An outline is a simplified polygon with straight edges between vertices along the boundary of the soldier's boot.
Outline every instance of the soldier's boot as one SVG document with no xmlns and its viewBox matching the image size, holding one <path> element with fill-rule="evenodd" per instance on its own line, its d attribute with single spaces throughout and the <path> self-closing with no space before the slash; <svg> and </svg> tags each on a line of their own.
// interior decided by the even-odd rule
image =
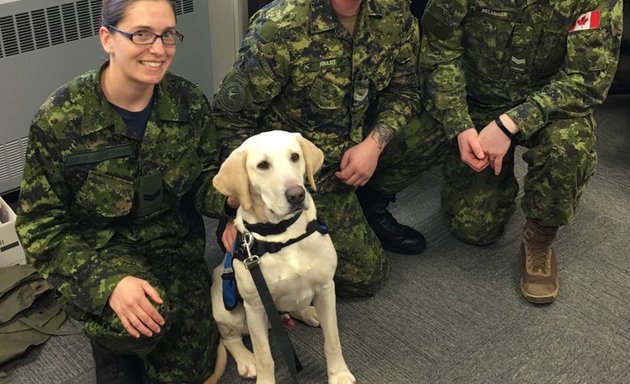
<svg viewBox="0 0 630 384">
<path fill-rule="evenodd" d="M 388 251 L 401 254 L 419 254 L 425 250 L 426 246 L 426 241 L 422 233 L 408 226 L 398 223 L 397 221 L 387 209 L 388 205 L 395 200 L 395 195 L 379 193 L 367 187 L 360 187 L 355 191 L 363 211 L 365 217 L 368 223 L 378 238 L 383 248 Z"/>
<path fill-rule="evenodd" d="M 142 384 L 147 382 L 143 361 L 138 357 L 134 355 L 123 355 L 115 354 L 97 343 L 91 339 L 92 352 L 95 363 L 96 371 L 96 380 L 97 384 Z"/>
<path fill-rule="evenodd" d="M 557 272 L 555 252 L 551 245 L 554 240 L 557 232 L 558 227 L 544 227 L 528 219 L 521 236 L 521 254 L 522 260 L 521 289 L 522 293 L 528 301 L 538 304 L 552 303 L 558 295 L 559 287 Z"/>
</svg>

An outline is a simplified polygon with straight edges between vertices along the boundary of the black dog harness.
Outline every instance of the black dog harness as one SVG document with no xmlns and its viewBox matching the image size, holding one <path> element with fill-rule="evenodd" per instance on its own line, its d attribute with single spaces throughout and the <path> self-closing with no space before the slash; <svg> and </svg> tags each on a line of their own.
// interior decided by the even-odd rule
<svg viewBox="0 0 630 384">
<path fill-rule="evenodd" d="M 245 223 L 246 233 L 238 232 L 232 252 L 226 252 L 224 260 L 224 271 L 222 275 L 223 283 L 223 299 L 226 310 L 231 310 L 237 306 L 238 302 L 242 301 L 237 289 L 233 268 L 233 262 L 234 258 L 245 262 L 249 255 L 253 255 L 252 258 L 258 258 L 266 253 L 277 253 L 283 248 L 302 240 L 306 238 L 315 232 L 319 232 L 323 235 L 329 232 L 327 226 L 317 218 L 308 223 L 304 233 L 297 237 L 284 242 L 267 242 L 255 239 L 251 234 L 252 232 L 265 236 L 283 233 L 293 224 L 298 220 L 302 213 L 302 211 L 292 217 L 278 223 L 261 223 L 251 224 Z M 246 235 L 252 236 L 249 246 L 249 251 L 247 250 Z"/>
<path fill-rule="evenodd" d="M 266 242 L 255 239 L 252 232 L 265 236 L 282 233 L 298 220 L 302 213 L 301 212 L 288 219 L 278 223 L 263 223 L 251 224 L 245 223 L 245 233 L 238 233 L 234 245 L 233 253 L 225 252 L 224 271 L 222 275 L 223 285 L 223 301 L 227 310 L 233 309 L 243 299 L 239 296 L 233 269 L 233 262 L 234 258 L 242 261 L 251 274 L 272 327 L 272 331 L 278 341 L 281 350 L 294 382 L 297 382 L 297 372 L 301 371 L 303 368 L 288 337 L 286 330 L 282 327 L 281 321 L 260 267 L 260 256 L 266 253 L 277 253 L 283 248 L 302 240 L 314 233 L 318 232 L 323 235 L 329 233 L 326 225 L 317 219 L 308 223 L 304 233 L 297 237 L 284 242 Z"/>
<path fill-rule="evenodd" d="M 317 231 L 323 235 L 328 233 L 328 229 L 326 225 L 317 219 L 308 223 L 304 233 L 297 237 L 284 242 L 267 242 L 254 239 L 250 250 L 253 255 L 262 255 L 266 253 L 277 253 L 283 248 L 298 242 L 306 238 Z M 246 229 L 250 232 L 259 234 L 263 236 L 282 233 L 300 217 L 301 213 L 291 218 L 277 224 L 245 224 Z M 236 238 L 237 244 L 241 244 L 235 256 L 238 259 L 243 261 L 248 256 L 244 251 L 244 247 L 243 234 L 239 233 Z M 289 222 L 286 226 L 284 222 Z"/>
</svg>

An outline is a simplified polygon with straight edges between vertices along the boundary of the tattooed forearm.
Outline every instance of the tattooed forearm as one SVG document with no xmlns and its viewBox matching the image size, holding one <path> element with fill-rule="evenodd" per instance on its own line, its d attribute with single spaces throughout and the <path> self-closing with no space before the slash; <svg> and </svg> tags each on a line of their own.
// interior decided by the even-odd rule
<svg viewBox="0 0 630 384">
<path fill-rule="evenodd" d="M 371 131 L 370 135 L 376 142 L 381 150 L 390 142 L 394 135 L 395 131 L 394 129 L 383 123 L 377 123 Z"/>
</svg>

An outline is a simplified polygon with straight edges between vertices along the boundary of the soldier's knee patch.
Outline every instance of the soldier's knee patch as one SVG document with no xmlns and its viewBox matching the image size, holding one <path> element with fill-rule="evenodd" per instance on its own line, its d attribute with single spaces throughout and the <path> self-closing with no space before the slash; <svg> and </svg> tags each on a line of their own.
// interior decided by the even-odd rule
<svg viewBox="0 0 630 384">
<path fill-rule="evenodd" d="M 505 225 L 495 226 L 492 227 L 488 226 L 473 225 L 465 220 L 458 220 L 458 218 L 454 218 L 449 221 L 449 226 L 451 231 L 455 237 L 464 242 L 469 244 L 482 246 L 494 243 L 503 232 Z"/>
<path fill-rule="evenodd" d="M 501 235 L 506 224 L 516 209 L 516 204 L 512 195 L 505 196 L 491 195 L 481 200 L 483 192 L 469 192 L 464 196 L 457 198 L 457 194 L 448 194 L 448 188 L 443 189 L 442 203 L 443 207 L 448 217 L 450 230 L 457 237 L 464 242 L 477 245 L 484 245 L 492 243 Z M 471 195 L 475 193 L 479 193 L 476 197 Z M 476 201 L 477 197 L 481 201 Z"/>
</svg>

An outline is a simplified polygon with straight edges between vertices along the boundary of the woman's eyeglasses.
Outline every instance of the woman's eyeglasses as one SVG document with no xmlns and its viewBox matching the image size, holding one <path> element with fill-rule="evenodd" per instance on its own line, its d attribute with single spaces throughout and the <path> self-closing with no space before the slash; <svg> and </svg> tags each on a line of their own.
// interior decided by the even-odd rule
<svg viewBox="0 0 630 384">
<path fill-rule="evenodd" d="M 106 28 L 117 32 L 125 36 L 130 39 L 134 43 L 140 45 L 152 45 L 159 37 L 162 41 L 162 44 L 166 45 L 175 46 L 179 45 L 184 39 L 184 35 L 177 31 L 167 31 L 161 34 L 156 34 L 150 31 L 142 30 L 131 33 L 123 31 L 111 25 L 106 25 Z"/>
</svg>

